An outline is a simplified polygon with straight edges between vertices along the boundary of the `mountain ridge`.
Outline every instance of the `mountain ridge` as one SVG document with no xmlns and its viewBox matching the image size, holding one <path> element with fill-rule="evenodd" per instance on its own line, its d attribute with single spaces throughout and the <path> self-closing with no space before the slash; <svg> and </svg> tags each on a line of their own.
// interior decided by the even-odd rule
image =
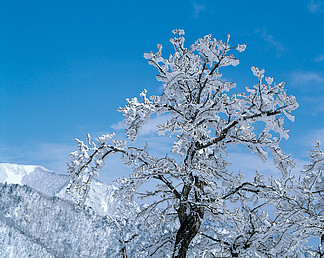
<svg viewBox="0 0 324 258">
<path fill-rule="evenodd" d="M 112 217 L 124 216 L 124 211 L 130 214 L 132 209 L 137 209 L 138 205 L 131 199 L 124 200 L 116 193 L 117 187 L 94 180 L 91 185 L 88 197 L 82 207 L 76 204 L 75 200 L 76 196 L 65 191 L 69 180 L 68 176 L 57 174 L 41 166 L 0 163 L 0 257 L 107 257 L 118 256 L 120 251 L 120 245 L 119 241 L 120 233 L 115 221 Z"/>
<path fill-rule="evenodd" d="M 10 246 L 15 246 L 16 250 L 11 249 L 0 241 L 0 257 L 7 257 L 8 253 L 8 249 L 16 255 L 23 249 L 28 250 L 31 245 L 38 246 L 37 251 L 42 250 L 55 257 L 107 257 L 107 255 L 114 252 L 113 248 L 118 248 L 118 239 L 116 236 L 114 226 L 108 218 L 96 214 L 93 210 L 78 206 L 72 202 L 56 197 L 46 196 L 25 185 L 11 184 L 0 184 L 0 230 L 3 239 L 8 238 L 14 243 Z M 14 239 L 9 235 L 15 230 L 16 237 Z M 22 242 L 17 236 L 21 238 L 28 239 L 27 243 Z M 39 257 L 34 253 L 27 253 L 28 256 Z M 114 243 L 113 247 L 110 243 Z"/>
</svg>

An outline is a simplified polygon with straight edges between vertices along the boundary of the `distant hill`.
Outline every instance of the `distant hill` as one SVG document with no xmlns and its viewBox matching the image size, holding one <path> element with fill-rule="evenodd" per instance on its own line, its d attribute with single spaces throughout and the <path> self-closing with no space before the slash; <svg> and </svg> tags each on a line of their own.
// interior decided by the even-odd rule
<svg viewBox="0 0 324 258">
<path fill-rule="evenodd" d="M 0 163 L 0 183 L 26 185 L 43 194 L 49 196 L 56 196 L 66 200 L 76 202 L 76 195 L 66 193 L 66 189 L 69 179 L 67 175 L 57 174 L 41 166 L 27 165 L 21 165 L 6 163 Z M 127 209 L 135 209 L 138 207 L 136 203 L 131 200 L 122 200 L 118 197 L 116 197 L 116 193 L 117 187 L 103 183 L 97 180 L 93 180 L 89 193 L 85 202 L 85 206 L 90 207 L 97 213 L 102 216 L 107 215 L 111 216 L 117 212 L 116 209 L 120 205 L 127 205 Z"/>
<path fill-rule="evenodd" d="M 95 181 L 93 183 L 84 207 L 78 206 L 74 201 L 74 196 L 65 192 L 68 181 L 68 175 L 59 175 L 40 166 L 19 165 L 4 163 L 0 165 L 0 257 L 113 257 L 119 253 L 120 248 L 119 241 L 120 233 L 117 229 L 115 222 L 110 219 L 116 215 L 122 215 L 126 209 L 128 214 L 139 207 L 132 199 L 124 200 L 116 195 L 116 187 Z"/>
<path fill-rule="evenodd" d="M 69 179 L 67 175 L 60 175 L 48 170 L 42 166 L 26 165 L 21 165 L 5 163 L 0 163 L 0 183 L 16 184 L 29 186 L 35 190 L 39 191 L 46 195 L 53 196 L 61 190 L 67 185 Z"/>
<path fill-rule="evenodd" d="M 73 203 L 56 197 L 49 197 L 28 187 L 15 184 L 0 184 L 0 257 L 103 257 L 107 257 L 118 249 L 118 238 L 114 229 L 114 225 L 110 222 L 108 218 L 97 215 L 95 212 L 79 207 Z"/>
</svg>

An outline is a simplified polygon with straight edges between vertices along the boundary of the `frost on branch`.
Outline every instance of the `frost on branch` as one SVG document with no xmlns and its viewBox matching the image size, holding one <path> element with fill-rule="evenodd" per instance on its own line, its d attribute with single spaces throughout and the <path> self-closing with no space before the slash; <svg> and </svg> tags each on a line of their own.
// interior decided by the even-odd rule
<svg viewBox="0 0 324 258">
<path fill-rule="evenodd" d="M 324 168 L 324 154 L 320 146 L 320 142 L 316 141 L 315 145 L 313 147 L 314 149 L 309 152 L 309 157 L 311 161 L 309 165 L 306 165 L 304 170 L 302 171 L 304 175 L 302 179 L 299 180 L 299 188 L 304 197 L 300 199 L 307 203 L 307 206 L 305 206 L 315 214 L 321 215 L 322 225 L 322 229 L 321 232 L 324 232 L 324 172 L 323 174 Z"/>
<path fill-rule="evenodd" d="M 98 176 L 98 174 L 104 163 L 104 158 L 109 154 L 115 152 L 122 152 L 125 147 L 125 142 L 119 141 L 112 141 L 113 145 L 109 145 L 107 142 L 113 138 L 116 135 L 114 134 L 106 134 L 92 141 L 90 134 L 87 135 L 86 142 L 76 139 L 78 147 L 78 151 L 72 152 L 69 157 L 73 160 L 68 164 L 68 173 L 70 178 L 70 182 L 67 188 L 69 192 L 73 187 L 78 194 L 80 202 L 85 199 L 90 187 L 90 183 L 93 178 Z"/>
<path fill-rule="evenodd" d="M 141 94 L 144 102 L 140 102 L 135 98 L 129 101 L 127 106 L 119 109 L 123 114 L 125 118 L 127 136 L 132 140 L 136 138 L 139 130 L 153 114 L 168 114 L 170 119 L 158 127 L 160 134 L 176 135 L 177 139 L 173 147 L 173 152 L 184 156 L 192 147 L 197 151 L 209 148 L 211 152 L 226 152 L 226 146 L 230 143 L 240 143 L 247 146 L 251 151 L 256 153 L 263 159 L 267 158 L 267 149 L 271 151 L 279 168 L 286 173 L 287 168 L 294 165 L 289 157 L 282 152 L 279 145 L 282 138 L 288 139 L 288 131 L 283 126 L 285 116 L 293 122 L 294 118 L 291 112 L 297 108 L 298 104 L 294 96 L 288 96 L 283 83 L 273 84 L 273 77 L 264 77 L 265 71 L 253 66 L 252 71 L 257 78 L 257 84 L 246 88 L 246 92 L 239 94 L 228 95 L 229 91 L 236 86 L 234 82 L 229 82 L 221 80 L 220 68 L 230 65 L 235 66 L 240 62 L 233 55 L 228 53 L 231 49 L 244 50 L 245 44 L 234 48 L 229 45 L 229 36 L 226 42 L 219 41 L 212 39 L 210 34 L 198 40 L 188 49 L 184 47 L 183 32 L 173 31 L 178 36 L 170 41 L 174 45 L 175 53 L 167 59 L 162 57 L 162 46 L 158 44 L 158 52 L 143 55 L 154 66 L 158 69 L 157 79 L 163 83 L 164 91 L 162 95 L 146 98 L 146 90 Z M 263 131 L 257 135 L 254 129 L 254 125 L 261 122 L 264 126 Z"/>
<path fill-rule="evenodd" d="M 124 164 L 130 165 L 134 171 L 129 177 L 117 180 L 120 192 L 126 195 L 133 193 L 143 199 L 150 198 L 150 202 L 142 207 L 136 218 L 142 236 L 149 234 L 151 241 L 142 241 L 140 236 L 133 240 L 135 244 L 127 251 L 146 256 L 154 255 L 170 257 L 201 256 L 279 256 L 289 251 L 292 256 L 296 254 L 300 244 L 290 233 L 290 224 L 282 222 L 287 219 L 282 200 L 292 185 L 293 178 L 289 169 L 295 165 L 290 156 L 284 153 L 279 145 L 282 139 L 288 139 L 288 130 L 284 128 L 285 118 L 294 121 L 292 113 L 298 106 L 296 98 L 287 94 L 284 83 L 275 83 L 273 78 L 265 75 L 265 70 L 253 66 L 251 70 L 256 79 L 254 85 L 246 87 L 245 91 L 239 94 L 232 93 L 237 84 L 222 78 L 221 70 L 229 66 L 237 67 L 239 61 L 232 52 L 240 53 L 246 49 L 245 43 L 232 47 L 229 42 L 230 36 L 224 41 L 213 38 L 209 35 L 199 39 L 189 47 L 185 46 L 184 30 L 174 30 L 175 37 L 170 40 L 175 52 L 166 58 L 162 54 L 162 45 L 158 45 L 157 52 L 144 53 L 144 58 L 157 69 L 157 80 L 163 84 L 163 94 L 149 96 L 145 89 L 138 98 L 127 99 L 127 105 L 118 109 L 124 115 L 127 138 L 135 142 L 141 129 L 152 116 L 166 115 L 168 119 L 157 127 L 160 136 L 171 136 L 175 140 L 168 153 L 157 158 L 149 153 L 147 145 L 142 148 L 131 146 L 124 142 L 104 138 L 95 144 L 88 140 L 86 144 L 79 141 L 79 151 L 73 154 L 69 170 L 71 181 L 70 187 L 84 193 L 108 154 L 120 153 Z M 264 160 L 268 158 L 269 151 L 276 165 L 283 173 L 283 178 L 265 180 L 265 176 L 257 174 L 253 182 L 245 181 L 242 173 L 229 173 L 227 158 L 232 158 L 227 150 L 229 145 L 241 144 Z M 141 186 L 149 181 L 154 183 L 154 190 L 141 190 Z M 275 211 L 269 215 L 267 210 Z"/>
<path fill-rule="evenodd" d="M 244 43 L 243 45 L 239 45 L 235 48 L 240 52 L 241 52 L 245 51 L 246 47 L 246 46 Z"/>
<path fill-rule="evenodd" d="M 301 176 L 296 179 L 291 177 L 281 182 L 274 182 L 273 187 L 276 193 L 278 201 L 277 210 L 278 218 L 278 226 L 289 229 L 289 233 L 290 239 L 295 242 L 305 241 L 310 238 L 317 238 L 319 245 L 317 248 L 312 246 L 304 247 L 303 255 L 310 257 L 323 257 L 324 253 L 324 197 L 323 199 L 324 193 L 323 173 L 324 167 L 324 155 L 320 147 L 320 143 L 316 142 L 314 149 L 310 151 L 309 155 L 310 159 L 310 164 L 305 166 L 305 168 L 302 172 Z"/>
</svg>

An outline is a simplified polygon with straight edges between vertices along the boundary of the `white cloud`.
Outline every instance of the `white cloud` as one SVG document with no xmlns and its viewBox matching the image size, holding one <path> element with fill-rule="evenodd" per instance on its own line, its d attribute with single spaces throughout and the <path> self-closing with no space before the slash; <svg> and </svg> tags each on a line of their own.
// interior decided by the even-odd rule
<svg viewBox="0 0 324 258">
<path fill-rule="evenodd" d="M 48 169 L 60 174 L 65 174 L 67 169 L 66 162 L 68 162 L 70 153 L 75 150 L 76 145 L 72 145 L 53 143 L 38 143 L 36 144 L 27 146 L 22 146 L 18 149 L 19 148 L 13 148 L 9 146 L 1 146 L 0 153 L 0 158 L 1 162 L 14 163 L 24 165 L 40 165 Z"/>
<path fill-rule="evenodd" d="M 319 96 L 313 97 L 314 96 L 310 97 L 304 97 L 303 100 L 304 101 L 311 104 L 312 105 L 312 109 L 309 111 L 312 116 L 315 116 L 324 111 L 324 97 Z"/>
<path fill-rule="evenodd" d="M 314 58 L 315 63 L 316 62 L 320 62 L 324 61 L 324 54 L 322 54 L 317 56 Z"/>
<path fill-rule="evenodd" d="M 167 115 L 161 115 L 161 116 L 150 118 L 147 123 L 143 126 L 139 133 L 139 136 L 143 136 L 150 135 L 157 133 L 157 125 L 165 123 L 170 117 Z M 126 129 L 126 125 L 124 124 L 124 120 L 121 121 L 117 123 L 112 125 L 111 124 L 111 128 L 117 131 L 123 130 Z"/>
<path fill-rule="evenodd" d="M 69 161 L 68 156 L 72 151 L 76 150 L 76 145 L 71 145 L 51 143 L 41 143 L 26 149 L 20 150 L 20 156 L 15 158 L 13 157 L 9 160 L 4 159 L 3 152 L 4 148 L 0 148 L 0 158 L 2 162 L 7 162 L 28 165 L 40 165 L 57 173 L 66 174 L 66 162 Z M 271 176 L 280 177 L 281 173 L 274 165 L 271 156 L 265 163 L 256 155 L 248 151 L 244 148 L 235 148 L 229 152 L 229 161 L 232 165 L 227 169 L 236 173 L 240 171 L 244 174 L 247 180 L 252 180 L 256 171 L 263 174 L 267 177 Z M 132 171 L 131 167 L 123 165 L 119 155 L 111 155 L 105 160 L 105 164 L 99 174 L 99 179 L 110 184 L 119 177 L 128 176 Z M 170 154 L 172 144 L 174 139 L 167 137 L 162 137 L 155 135 L 141 135 L 138 139 L 135 145 L 142 148 L 147 141 L 149 145 L 149 151 L 151 155 L 158 157 L 164 156 L 168 153 Z M 305 162 L 298 160 L 296 171 L 299 171 L 305 163 Z M 324 129 L 321 131 L 316 131 L 313 136 L 318 135 L 324 136 Z M 314 142 L 309 143 L 309 149 Z"/>
<path fill-rule="evenodd" d="M 67 170 L 67 166 L 66 164 L 69 160 L 69 154 L 76 149 L 76 145 L 71 145 L 52 143 L 42 143 L 34 146 L 34 148 L 25 153 L 26 159 L 31 161 L 33 164 L 42 165 L 48 169 L 60 174 L 65 174 Z"/>
<path fill-rule="evenodd" d="M 232 164 L 228 167 L 228 171 L 236 173 L 240 172 L 244 174 L 246 180 L 252 180 L 257 170 L 258 173 L 264 174 L 266 178 L 272 176 L 278 179 L 281 175 L 281 173 L 276 167 L 272 159 L 271 154 L 266 162 L 265 162 L 259 158 L 256 154 L 250 152 L 243 146 L 231 146 L 229 149 L 229 157 L 228 161 Z M 143 136 L 142 134 L 134 144 L 139 147 L 143 147 L 146 141 L 148 144 L 148 150 L 150 154 L 156 157 L 162 157 L 168 154 L 180 161 L 183 160 L 178 156 L 170 153 L 174 138 L 170 138 L 165 136 L 149 135 Z M 105 161 L 105 165 L 100 173 L 100 179 L 109 183 L 121 176 L 127 176 L 132 172 L 131 167 L 125 166 L 121 163 L 118 155 L 112 155 Z M 296 167 L 292 170 L 297 173 L 302 170 L 308 155 L 305 154 L 305 160 L 295 159 Z M 313 142 L 307 146 L 309 150 L 314 142 Z M 324 134 L 324 128 L 323 130 L 323 136 Z"/>
<path fill-rule="evenodd" d="M 303 141 L 304 145 L 309 149 L 316 143 L 314 142 L 319 140 L 322 144 L 323 147 L 324 142 L 324 128 L 320 128 L 318 129 L 312 130 L 305 135 Z"/>
<path fill-rule="evenodd" d="M 111 128 L 117 131 L 126 129 L 126 125 L 124 124 L 124 120 L 122 120 L 117 123 L 110 126 Z"/>
<path fill-rule="evenodd" d="M 308 3 L 307 7 L 309 12 L 313 13 L 313 14 L 321 10 L 321 2 L 319 1 L 312 0 Z"/>
<path fill-rule="evenodd" d="M 278 173 L 279 172 L 271 160 L 267 160 L 266 162 L 263 161 L 256 155 L 247 151 L 242 151 L 244 152 L 230 152 L 229 155 L 229 161 L 231 164 L 229 168 L 229 171 L 233 171 L 235 173 L 240 171 L 242 173 L 246 175 L 248 179 L 252 179 L 256 172 L 260 173 L 265 174 L 268 176 L 274 175 Z"/>
<path fill-rule="evenodd" d="M 18 160 L 24 157 L 24 155 L 20 149 L 11 147 L 1 144 L 0 147 L 0 162 L 3 163 L 17 163 L 17 159 Z"/>
<path fill-rule="evenodd" d="M 73 151 L 77 150 L 76 145 L 70 145 L 51 143 L 42 143 L 40 144 L 36 144 L 27 148 L 16 149 L 0 146 L 0 161 L 4 163 L 18 164 L 23 165 L 39 165 L 44 167 L 58 174 L 67 174 L 67 167 L 66 162 L 69 162 L 69 154 Z M 109 183 L 114 183 L 112 182 L 120 177 L 127 176 L 132 172 L 132 168 L 128 166 L 123 165 L 120 159 L 120 155 L 111 155 L 105 160 L 105 164 L 99 173 L 99 180 Z M 14 156 L 19 153 L 19 156 Z"/>
<path fill-rule="evenodd" d="M 123 165 L 120 159 L 120 155 L 111 155 L 105 159 L 105 163 L 99 173 L 99 180 L 107 183 L 111 184 L 116 180 L 121 177 L 128 177 L 132 172 L 132 168 L 129 166 Z"/>
<path fill-rule="evenodd" d="M 204 11 L 206 10 L 206 9 L 205 5 L 196 3 L 196 2 L 193 3 L 194 9 L 194 16 L 192 17 L 197 18 L 198 18 L 199 14 Z"/>
<path fill-rule="evenodd" d="M 261 34 L 261 38 L 272 47 L 276 50 L 276 53 L 277 57 L 280 57 L 283 53 L 287 51 L 287 49 L 282 43 L 275 39 L 273 35 L 267 33 L 265 29 L 264 28 Z M 256 32 L 260 32 L 258 29 Z"/>
<path fill-rule="evenodd" d="M 229 161 L 231 164 L 229 167 L 229 171 L 234 173 L 239 172 L 244 173 L 246 180 L 252 180 L 256 173 L 256 171 L 261 174 L 263 174 L 268 179 L 271 175 L 275 178 L 280 178 L 282 174 L 280 170 L 279 170 L 274 163 L 271 154 L 265 162 L 259 158 L 256 154 L 243 150 L 239 152 L 229 152 Z M 292 170 L 294 174 L 299 174 L 301 170 L 303 170 L 305 165 L 307 161 L 299 159 L 294 158 L 295 166 Z M 307 159 L 306 155 L 304 159 Z"/>
<path fill-rule="evenodd" d="M 265 162 L 258 157 L 257 155 L 252 153 L 242 146 L 231 146 L 229 149 L 229 158 L 228 160 L 231 164 L 228 169 L 231 172 L 237 173 L 239 171 L 245 174 L 247 180 L 252 180 L 255 175 L 256 171 L 263 174 L 267 177 L 273 176 L 276 177 L 280 177 L 281 173 L 274 164 L 271 156 L 269 156 L 268 160 Z M 135 144 L 139 147 L 143 147 L 146 141 L 148 143 L 149 149 L 150 154 L 157 157 L 161 157 L 166 155 L 168 153 L 170 154 L 172 143 L 173 145 L 174 138 L 165 137 L 161 137 L 156 134 L 157 130 L 155 126 L 168 118 L 166 117 L 157 117 L 149 121 L 147 128 L 143 128 L 144 133 L 140 134 Z M 305 163 L 304 161 L 300 160 L 296 160 L 297 165 L 296 166 L 295 171 L 300 171 Z M 116 129 L 124 129 L 125 126 L 120 122 L 112 126 L 112 127 Z M 115 168 L 116 162 L 111 164 L 114 168 L 111 170 L 119 170 L 117 166 Z M 125 171 L 122 167 L 120 171 Z M 122 175 L 125 172 L 121 172 Z"/>
<path fill-rule="evenodd" d="M 292 84 L 298 85 L 310 83 L 324 83 L 324 77 L 320 74 L 319 73 L 310 71 L 311 72 L 307 72 L 299 71 L 301 72 L 296 72 L 292 73 L 291 80 Z"/>
<path fill-rule="evenodd" d="M 176 139 L 171 137 L 165 136 L 152 135 L 150 136 L 142 136 L 138 138 L 138 142 L 139 142 L 143 145 L 140 147 L 143 147 L 144 143 L 147 142 L 149 151 L 151 154 L 157 157 L 161 157 L 166 155 L 167 153 L 170 154 L 172 147 L 173 143 Z"/>
</svg>

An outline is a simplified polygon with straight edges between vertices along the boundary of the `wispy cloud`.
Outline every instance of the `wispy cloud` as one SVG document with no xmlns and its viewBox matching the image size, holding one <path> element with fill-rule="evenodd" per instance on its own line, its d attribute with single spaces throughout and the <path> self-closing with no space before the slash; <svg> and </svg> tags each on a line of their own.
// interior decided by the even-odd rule
<svg viewBox="0 0 324 258">
<path fill-rule="evenodd" d="M 193 18 L 194 16 L 194 18 L 198 18 L 200 13 L 206 10 L 206 9 L 205 5 L 196 3 L 197 2 L 193 2 L 194 12 Z"/>
<path fill-rule="evenodd" d="M 28 156 L 30 156 L 30 160 L 32 158 L 41 163 L 47 168 L 56 172 L 57 173 L 66 173 L 67 167 L 66 162 L 70 161 L 69 160 L 69 155 L 71 152 L 76 150 L 76 145 L 72 145 L 53 143 L 42 143 L 36 145 L 35 148 Z"/>
<path fill-rule="evenodd" d="M 117 123 L 110 126 L 111 128 L 117 131 L 126 129 L 126 125 L 124 124 L 124 120 L 122 120 Z"/>
<path fill-rule="evenodd" d="M 231 164 L 229 167 L 229 171 L 233 171 L 234 173 L 239 172 L 245 174 L 247 178 L 251 180 L 255 175 L 257 170 L 258 174 L 259 173 L 265 174 L 269 176 L 274 175 L 280 173 L 271 160 L 267 160 L 266 162 L 262 161 L 257 155 L 252 154 L 247 151 L 244 151 L 240 152 L 233 152 L 229 153 L 229 161 Z"/>
<path fill-rule="evenodd" d="M 309 12 L 313 13 L 313 14 L 321 10 L 321 1 L 318 1 L 312 0 L 308 3 L 307 7 Z"/>
<path fill-rule="evenodd" d="M 258 157 L 257 155 L 248 151 L 243 148 L 240 148 L 240 151 L 229 152 L 229 161 L 231 164 L 229 167 L 229 171 L 234 173 L 239 172 L 243 173 L 248 180 L 252 180 L 256 173 L 257 172 L 264 175 L 267 177 L 273 176 L 275 178 L 279 178 L 282 174 L 280 170 L 276 166 L 273 161 L 273 157 L 269 154 L 268 158 L 265 162 Z M 294 159 L 295 167 L 291 170 L 297 175 L 304 167 L 307 161 L 307 156 L 305 152 L 305 159 Z"/>
<path fill-rule="evenodd" d="M 52 143 L 42 143 L 31 147 L 32 150 L 27 149 L 17 158 L 12 157 L 8 160 L 4 159 L 5 156 L 0 151 L 0 156 L 1 162 L 8 162 L 10 163 L 40 165 L 57 173 L 66 174 L 66 163 L 68 160 L 69 153 L 76 150 L 76 146 Z M 245 150 L 234 150 L 230 151 L 229 160 L 227 160 L 233 164 L 229 167 L 229 171 L 233 171 L 234 173 L 241 172 L 245 175 L 247 180 L 252 180 L 256 171 L 269 176 L 279 177 L 281 174 L 274 164 L 270 156 L 268 161 L 264 162 L 254 154 L 253 154 L 243 148 Z M 110 184 L 119 177 L 127 176 L 132 172 L 132 168 L 121 163 L 119 155 L 111 155 L 105 160 L 105 164 L 99 174 L 99 179 Z M 160 137 L 156 135 L 143 135 L 138 138 L 137 144 L 141 147 L 148 141 L 150 154 L 159 157 L 165 156 L 168 152 L 170 154 L 172 144 L 174 139 L 167 137 Z M 316 131 L 313 136 L 318 135 L 324 135 L 324 129 L 321 131 Z M 313 141 L 307 144 L 310 146 L 315 142 Z M 298 169 L 302 166 L 297 165 Z M 6 152 L 10 149 L 6 148 Z M 1 150 L 4 150 L 3 145 Z"/>
<path fill-rule="evenodd" d="M 122 164 L 121 158 L 120 155 L 111 155 L 105 159 L 105 163 L 103 167 L 101 169 L 99 173 L 99 180 L 107 183 L 111 184 L 116 180 L 119 178 L 124 177 L 128 177 L 132 172 L 132 167 Z"/>
<path fill-rule="evenodd" d="M 267 33 L 267 32 L 264 28 L 261 32 L 261 36 L 262 39 L 270 46 L 274 48 L 276 52 L 277 57 L 279 57 L 287 51 L 287 49 L 282 43 L 275 39 L 276 38 L 272 35 Z M 260 31 L 257 30 L 257 32 L 260 32 Z"/>
<path fill-rule="evenodd" d="M 139 136 L 146 136 L 148 135 L 157 133 L 158 129 L 157 130 L 157 125 L 165 123 L 170 117 L 166 115 L 162 115 L 157 117 L 151 118 L 147 121 L 149 122 L 143 126 L 139 133 Z M 120 130 L 124 130 L 126 127 L 125 123 L 124 125 L 124 120 L 112 125 L 111 128 L 118 131 Z"/>
<path fill-rule="evenodd" d="M 0 163 L 7 163 L 25 165 L 40 165 L 58 174 L 67 174 L 67 167 L 66 162 L 69 162 L 69 154 L 73 151 L 77 151 L 77 145 L 73 143 L 70 145 L 66 144 L 48 143 L 39 143 L 26 147 L 22 146 L 19 149 L 8 146 L 0 145 Z M 105 160 L 105 164 L 99 174 L 99 180 L 109 183 L 111 183 L 120 177 L 127 176 L 132 172 L 132 168 L 122 164 L 119 155 L 111 155 Z M 152 146 L 162 148 L 154 140 Z M 100 134 L 92 136 L 96 137 L 100 135 Z M 143 147 L 142 143 L 141 147 Z"/>
<path fill-rule="evenodd" d="M 265 162 L 256 155 L 247 150 L 242 146 L 231 146 L 229 149 L 229 156 L 228 160 L 231 164 L 228 168 L 229 172 L 242 172 L 247 180 L 252 180 L 255 175 L 256 171 L 263 174 L 268 177 L 270 176 L 279 177 L 281 176 L 281 172 L 277 169 L 270 154 L 267 161 Z M 174 138 L 164 137 L 160 137 L 155 134 L 151 134 L 147 135 L 143 135 L 139 136 L 137 142 L 143 145 L 146 141 L 149 145 L 149 150 L 150 154 L 159 157 L 165 156 L 168 152 L 170 155 L 170 153 Z M 296 161 L 296 166 L 295 171 L 300 171 L 305 163 L 304 161 Z"/>
<path fill-rule="evenodd" d="M 324 54 L 319 54 L 321 55 L 316 56 L 314 59 L 315 62 L 320 62 L 324 61 Z"/>
<path fill-rule="evenodd" d="M 322 143 L 322 148 L 324 144 L 324 128 L 318 128 L 320 129 L 311 130 L 310 132 L 306 133 L 302 142 L 303 142 L 305 146 L 309 149 L 314 145 L 315 141 L 319 141 L 318 140 Z"/>
<path fill-rule="evenodd" d="M 0 161 L 3 162 L 14 163 L 24 165 L 40 165 L 44 167 L 57 173 L 64 174 L 66 173 L 67 168 L 66 164 L 69 160 L 69 154 L 76 149 L 75 146 L 77 145 L 72 145 L 53 143 L 36 143 L 38 144 L 31 145 L 27 147 L 21 146 L 20 149 L 9 147 L 11 146 L 1 146 L 0 151 Z"/>
<path fill-rule="evenodd" d="M 0 147 L 0 162 L 3 163 L 17 163 L 17 160 L 22 159 L 23 159 L 24 155 L 24 153 L 22 153 L 21 149 L 14 147 L 1 144 Z"/>
<path fill-rule="evenodd" d="M 314 96 L 310 97 L 303 97 L 303 101 L 304 101 L 309 104 L 311 104 L 312 108 L 312 109 L 308 111 L 310 112 L 309 114 L 313 116 L 316 116 L 323 113 L 324 109 L 324 97 L 318 96 L 319 97 Z"/>
<path fill-rule="evenodd" d="M 292 73 L 291 78 L 291 83 L 297 85 L 299 85 L 311 83 L 324 83 L 324 76 L 316 72 L 311 71 L 307 72 L 303 71 L 298 71 L 300 72 L 296 72 Z"/>
</svg>

